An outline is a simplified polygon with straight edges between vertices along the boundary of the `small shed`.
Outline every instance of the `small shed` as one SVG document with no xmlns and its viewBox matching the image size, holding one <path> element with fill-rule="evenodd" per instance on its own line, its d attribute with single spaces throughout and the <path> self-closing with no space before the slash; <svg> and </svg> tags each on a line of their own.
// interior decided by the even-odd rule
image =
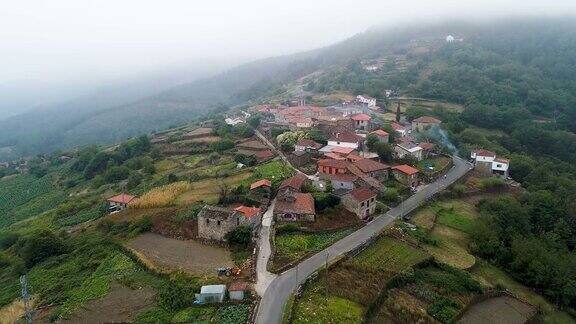
<svg viewBox="0 0 576 324">
<path fill-rule="evenodd" d="M 243 300 L 244 298 L 244 293 L 247 289 L 248 284 L 244 282 L 233 282 L 229 287 L 229 295 L 231 300 Z"/>
<path fill-rule="evenodd" d="M 196 294 L 196 300 L 202 303 L 206 303 L 223 302 L 225 297 L 226 291 L 226 285 L 207 285 L 201 287 L 200 294 Z"/>
</svg>

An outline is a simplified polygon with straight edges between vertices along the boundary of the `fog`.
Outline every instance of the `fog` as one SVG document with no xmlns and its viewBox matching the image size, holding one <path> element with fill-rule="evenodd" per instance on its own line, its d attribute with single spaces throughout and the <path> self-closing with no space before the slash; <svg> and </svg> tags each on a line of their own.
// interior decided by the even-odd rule
<svg viewBox="0 0 576 324">
<path fill-rule="evenodd" d="M 265 57 L 286 54 L 319 47 L 341 40 L 375 25 L 393 25 L 450 19 L 476 19 L 497 18 L 510 15 L 564 15 L 576 12 L 576 1 L 495 0 L 477 1 L 447 0 L 409 0 L 399 1 L 377 0 L 336 1 L 332 0 L 293 0 L 287 1 L 253 0 L 236 1 L 144 0 L 26 0 L 22 1 L 1 1 L 0 9 L 0 116 L 26 109 L 30 106 L 58 100 L 85 92 L 110 80 L 120 80 L 158 73 L 164 75 L 171 71 L 180 71 L 179 82 L 195 78 L 195 69 L 202 66 L 204 75 L 208 66 L 215 72 L 242 62 Z"/>
</svg>

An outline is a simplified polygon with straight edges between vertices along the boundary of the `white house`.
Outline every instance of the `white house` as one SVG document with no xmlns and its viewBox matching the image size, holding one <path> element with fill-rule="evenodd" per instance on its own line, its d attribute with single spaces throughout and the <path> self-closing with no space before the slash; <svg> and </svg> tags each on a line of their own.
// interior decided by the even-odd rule
<svg viewBox="0 0 576 324">
<path fill-rule="evenodd" d="M 237 117 L 235 118 L 225 118 L 225 122 L 226 124 L 234 126 L 238 124 L 246 122 L 241 118 L 237 118 Z"/>
<path fill-rule="evenodd" d="M 500 158 L 497 157 L 496 153 L 482 149 L 477 150 L 473 150 L 471 153 L 471 159 L 473 160 L 475 169 L 488 174 L 494 174 L 506 178 L 508 177 L 509 160 Z"/>
<path fill-rule="evenodd" d="M 446 42 L 449 43 L 453 43 L 455 40 L 454 36 L 450 35 L 446 36 Z"/>
<path fill-rule="evenodd" d="M 207 285 L 201 287 L 201 290 L 199 294 L 195 294 L 196 300 L 202 303 L 208 303 L 223 302 L 225 297 L 226 291 L 226 285 Z"/>
<path fill-rule="evenodd" d="M 357 149 L 362 145 L 363 138 L 354 133 L 350 132 L 340 132 L 342 133 L 337 133 L 332 136 L 328 141 L 327 146 L 332 146 L 345 147 L 350 148 Z"/>
<path fill-rule="evenodd" d="M 407 128 L 395 122 L 394 121 L 391 125 L 392 129 L 402 137 L 406 136 L 407 132 Z"/>
<path fill-rule="evenodd" d="M 376 99 L 365 95 L 358 95 L 356 98 L 358 102 L 362 103 L 367 104 L 368 107 L 373 107 L 377 105 Z"/>
<path fill-rule="evenodd" d="M 398 158 L 403 158 L 407 155 L 410 155 L 417 159 L 418 161 L 422 160 L 423 156 L 422 154 L 423 150 L 422 147 L 410 142 L 397 143 L 393 150 L 395 151 Z"/>
</svg>

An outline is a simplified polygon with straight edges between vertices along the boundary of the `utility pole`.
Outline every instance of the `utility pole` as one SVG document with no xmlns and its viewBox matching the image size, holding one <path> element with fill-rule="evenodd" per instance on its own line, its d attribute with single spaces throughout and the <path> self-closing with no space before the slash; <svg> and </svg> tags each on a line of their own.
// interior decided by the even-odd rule
<svg viewBox="0 0 576 324">
<path fill-rule="evenodd" d="M 328 296 L 328 260 L 329 254 L 330 253 L 326 252 L 325 270 L 325 300 L 327 304 Z"/>
<path fill-rule="evenodd" d="M 31 311 L 29 307 L 29 302 L 30 298 L 28 290 L 28 286 L 27 282 L 26 275 L 22 275 L 20 278 L 21 290 L 22 298 L 24 303 L 26 323 L 28 324 L 32 324 L 32 315 Z"/>
</svg>

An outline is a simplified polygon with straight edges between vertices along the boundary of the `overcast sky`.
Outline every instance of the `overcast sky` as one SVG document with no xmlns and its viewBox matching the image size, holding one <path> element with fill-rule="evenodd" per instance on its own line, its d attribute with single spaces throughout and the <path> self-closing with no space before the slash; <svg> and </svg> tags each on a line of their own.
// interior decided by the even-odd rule
<svg viewBox="0 0 576 324">
<path fill-rule="evenodd" d="M 469 17 L 494 17 L 507 15 L 564 14 L 576 12 L 576 0 L 485 0 L 466 1 L 462 0 L 358 0 L 350 1 L 328 0 L 136 0 L 1 0 L 0 8 L 0 86 L 19 85 L 41 81 L 57 84 L 75 81 L 117 77 L 172 66 L 222 60 L 224 65 L 257 58 L 290 53 L 322 46 L 341 40 L 375 25 Z"/>
</svg>

